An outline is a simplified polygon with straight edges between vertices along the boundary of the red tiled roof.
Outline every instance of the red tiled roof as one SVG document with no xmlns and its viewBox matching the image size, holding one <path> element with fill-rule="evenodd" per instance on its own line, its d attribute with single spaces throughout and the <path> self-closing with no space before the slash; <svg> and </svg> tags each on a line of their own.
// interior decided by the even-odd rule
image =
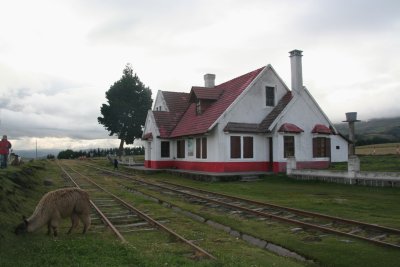
<svg viewBox="0 0 400 267">
<path fill-rule="evenodd" d="M 188 106 L 189 94 L 190 93 L 174 92 L 166 91 L 162 91 L 163 96 L 166 103 L 170 112 L 175 113 L 184 113 Z"/>
<path fill-rule="evenodd" d="M 199 134 L 202 134 L 208 131 L 211 126 L 232 103 L 248 86 L 264 68 L 264 67 L 258 69 L 243 75 L 212 88 L 208 88 L 208 90 L 218 90 L 222 92 L 218 100 L 211 105 L 200 115 L 196 115 L 196 103 L 191 103 L 176 127 L 171 133 L 170 137 L 175 137 Z"/>
<path fill-rule="evenodd" d="M 316 124 L 313 129 L 312 132 L 312 133 L 327 134 L 332 134 L 332 132 L 330 128 L 324 125 L 320 124 Z"/>
<path fill-rule="evenodd" d="M 177 113 L 162 111 L 152 111 L 158 128 L 160 133 L 160 137 L 163 138 L 168 138 L 174 128 L 179 121 L 182 115 L 182 113 Z"/>
<path fill-rule="evenodd" d="M 286 123 L 282 124 L 278 131 L 278 132 L 293 133 L 297 133 L 304 132 L 304 130 L 294 124 L 289 123 Z"/>
</svg>

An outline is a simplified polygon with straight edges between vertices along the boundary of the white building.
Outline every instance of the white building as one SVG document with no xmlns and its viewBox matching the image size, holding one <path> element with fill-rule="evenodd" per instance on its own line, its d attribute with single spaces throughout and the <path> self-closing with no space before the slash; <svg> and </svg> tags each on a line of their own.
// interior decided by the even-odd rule
<svg viewBox="0 0 400 267">
<path fill-rule="evenodd" d="M 174 168 L 192 170 L 219 172 L 258 171 L 271 171 L 278 172 L 285 171 L 287 158 L 291 156 L 296 157 L 298 168 L 325 168 L 332 162 L 347 161 L 348 151 L 348 141 L 341 136 L 306 88 L 302 85 L 302 51 L 294 50 L 290 52 L 292 79 L 292 91 L 288 88 L 270 64 L 216 86 L 214 73 L 204 75 L 205 87 L 192 87 L 190 93 L 183 93 L 159 91 L 156 97 L 153 110 L 148 112 L 142 139 L 147 141 L 145 148 L 145 168 Z"/>
</svg>

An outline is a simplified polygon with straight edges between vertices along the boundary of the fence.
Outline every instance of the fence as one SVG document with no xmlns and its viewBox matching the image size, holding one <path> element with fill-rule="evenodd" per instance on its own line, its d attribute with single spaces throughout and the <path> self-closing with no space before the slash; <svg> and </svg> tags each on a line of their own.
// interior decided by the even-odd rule
<svg viewBox="0 0 400 267">
<path fill-rule="evenodd" d="M 290 177 L 301 180 L 319 180 L 323 181 L 347 184 L 353 184 L 373 186 L 379 186 L 400 187 L 400 172 L 364 172 L 360 171 L 360 159 L 356 156 L 350 156 L 348 160 L 348 171 L 319 170 L 311 169 L 296 169 L 297 162 L 295 158 L 288 158 L 287 163 L 287 175 Z"/>
</svg>

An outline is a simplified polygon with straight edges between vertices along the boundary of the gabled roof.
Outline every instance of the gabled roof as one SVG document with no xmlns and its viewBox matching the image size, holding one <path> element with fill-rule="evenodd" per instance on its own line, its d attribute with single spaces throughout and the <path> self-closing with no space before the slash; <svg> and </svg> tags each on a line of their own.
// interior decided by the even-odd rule
<svg viewBox="0 0 400 267">
<path fill-rule="evenodd" d="M 190 94 L 189 101 L 191 102 L 195 102 L 195 99 L 210 100 L 218 100 L 223 91 L 224 90 L 216 88 L 196 87 L 192 87 Z"/>
<path fill-rule="evenodd" d="M 189 94 L 190 93 L 176 92 L 166 91 L 162 91 L 162 94 L 170 112 L 175 113 L 184 113 L 188 106 Z"/>
<path fill-rule="evenodd" d="M 162 111 L 152 111 L 155 119 L 156 124 L 159 130 L 161 139 L 162 138 L 168 138 L 170 135 L 172 131 L 179 121 L 182 115 L 182 113 L 178 113 Z"/>
<path fill-rule="evenodd" d="M 214 87 L 215 88 L 207 88 L 210 90 L 214 90 L 222 92 L 217 100 L 210 106 L 202 114 L 198 115 L 196 113 L 196 103 L 191 103 L 176 127 L 171 133 L 170 137 L 176 137 L 200 134 L 206 133 L 212 125 L 220 116 L 250 84 L 264 68 L 264 67 L 258 69 L 243 75 L 224 83 Z"/>
</svg>

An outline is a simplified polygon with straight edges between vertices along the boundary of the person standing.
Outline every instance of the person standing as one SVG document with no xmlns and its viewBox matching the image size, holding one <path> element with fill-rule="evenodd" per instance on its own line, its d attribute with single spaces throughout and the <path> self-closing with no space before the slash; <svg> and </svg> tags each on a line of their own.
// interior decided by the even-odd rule
<svg viewBox="0 0 400 267">
<path fill-rule="evenodd" d="M 1 163 L 0 168 L 7 168 L 7 164 L 9 151 L 12 146 L 10 142 L 7 140 L 7 136 L 5 135 L 3 135 L 3 137 L 1 141 L 0 142 L 0 159 Z"/>
</svg>

